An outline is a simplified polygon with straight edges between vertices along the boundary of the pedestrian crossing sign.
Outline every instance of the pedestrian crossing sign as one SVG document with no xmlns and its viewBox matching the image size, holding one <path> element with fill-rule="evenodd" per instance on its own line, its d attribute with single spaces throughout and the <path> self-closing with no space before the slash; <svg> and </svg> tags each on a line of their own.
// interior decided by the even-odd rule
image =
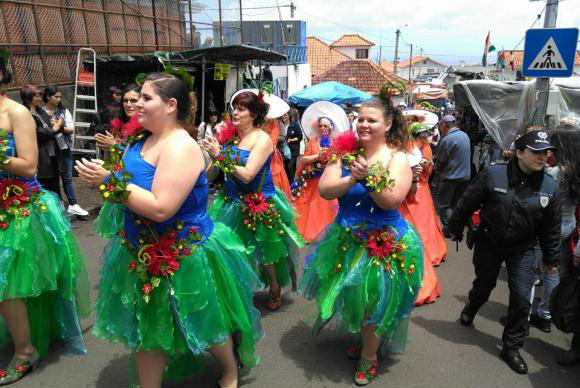
<svg viewBox="0 0 580 388">
<path fill-rule="evenodd" d="M 524 57 L 522 67 L 522 75 L 529 77 L 540 77 L 544 78 L 557 77 L 569 77 L 573 74 L 578 38 L 578 28 L 564 28 L 562 29 L 531 29 L 527 31 L 525 42 Z"/>
</svg>

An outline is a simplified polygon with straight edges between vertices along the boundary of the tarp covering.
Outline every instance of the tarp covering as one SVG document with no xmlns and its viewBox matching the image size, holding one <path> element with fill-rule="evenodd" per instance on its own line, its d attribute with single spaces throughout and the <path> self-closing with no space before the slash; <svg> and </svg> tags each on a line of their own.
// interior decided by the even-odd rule
<svg viewBox="0 0 580 388">
<path fill-rule="evenodd" d="M 530 125 L 533 121 L 536 90 L 534 81 L 518 82 L 502 82 L 486 80 L 471 80 L 469 81 L 462 81 L 454 85 L 454 93 L 457 107 L 464 107 L 471 106 L 475 111 L 491 137 L 504 149 L 508 149 L 518 133 Z M 550 101 L 547 114 L 549 115 L 549 127 L 553 128 L 563 123 L 569 123 L 580 127 L 580 79 L 574 78 L 555 80 L 550 89 Z"/>
<path fill-rule="evenodd" d="M 231 45 L 233 46 L 215 47 L 188 50 L 178 52 L 175 59 L 182 59 L 188 62 L 192 61 L 199 62 L 204 58 L 209 62 L 214 62 L 235 64 L 236 63 L 254 60 L 259 60 L 265 62 L 276 62 L 286 60 L 286 56 L 280 53 L 246 45 Z"/>
<path fill-rule="evenodd" d="M 290 96 L 289 99 L 290 103 L 300 107 L 306 107 L 318 101 L 329 101 L 339 105 L 343 105 L 350 103 L 354 105 L 362 103 L 373 98 L 374 97 L 369 94 L 338 82 L 330 81 L 317 84 L 302 90 Z"/>
</svg>

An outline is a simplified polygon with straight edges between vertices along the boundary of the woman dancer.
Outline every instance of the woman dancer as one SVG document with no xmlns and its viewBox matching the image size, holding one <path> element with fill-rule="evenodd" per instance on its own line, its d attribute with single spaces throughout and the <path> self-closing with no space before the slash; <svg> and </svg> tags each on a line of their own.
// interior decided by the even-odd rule
<svg viewBox="0 0 580 388">
<path fill-rule="evenodd" d="M 288 200 L 292 199 L 290 184 L 284 168 L 284 161 L 282 155 L 278 149 L 277 145 L 280 133 L 280 124 L 278 120 L 274 119 L 268 119 L 264 125 L 264 130 L 270 137 L 273 147 L 272 157 L 270 166 L 274 185 L 282 191 L 286 196 Z"/>
<path fill-rule="evenodd" d="M 190 114 L 191 100 L 186 84 L 174 76 L 157 72 L 147 77 L 138 105 L 140 109 L 139 122 L 148 132 L 147 136 L 128 145 L 122 160 L 112 160 L 110 173 L 97 161 L 77 162 L 77 169 L 83 180 L 99 186 L 104 198 L 123 204 L 110 207 L 110 214 L 101 214 L 99 223 L 110 223 L 118 219 L 118 210 L 124 213 L 124 220 L 117 224 L 117 230 L 105 251 L 105 261 L 101 275 L 94 334 L 99 337 L 124 344 L 135 351 L 140 384 L 141 388 L 160 388 L 164 371 L 169 379 L 184 377 L 191 373 L 194 356 L 208 350 L 222 365 L 224 372 L 218 385 L 222 387 L 237 387 L 239 362 L 252 367 L 258 361 L 254 353 L 254 345 L 261 335 L 258 311 L 252 306 L 252 289 L 259 281 L 245 260 L 245 248 L 237 237 L 224 224 L 213 224 L 207 212 L 208 188 L 201 149 L 182 126 Z M 113 226 L 103 228 L 111 231 Z"/>
<path fill-rule="evenodd" d="M 357 128 L 359 142 L 350 131 L 338 137 L 333 146 L 333 158 L 326 168 L 319 183 L 319 191 L 324 199 L 339 199 L 339 212 L 334 223 L 329 226 L 325 235 L 309 258 L 300 287 L 306 299 L 317 299 L 319 314 L 315 329 L 316 333 L 335 315 L 342 329 L 362 335 L 362 350 L 354 375 L 356 385 L 368 385 L 375 377 L 379 347 L 393 351 L 402 351 L 407 338 L 408 319 L 421 284 L 422 270 L 422 251 L 420 241 L 415 231 L 401 216 L 397 209 L 409 191 L 412 181 L 412 174 L 405 152 L 408 134 L 400 110 L 381 100 L 371 100 L 360 107 Z M 351 349 L 350 356 L 359 357 L 358 349 Z"/>
<path fill-rule="evenodd" d="M 292 210 L 283 193 L 274 187 L 270 166 L 271 156 L 273 148 L 270 138 L 260 127 L 263 123 L 269 108 L 263 97 L 262 91 L 257 95 L 249 90 L 238 94 L 233 101 L 233 120 L 229 127 L 221 131 L 218 139 L 205 139 L 202 145 L 215 160 L 216 165 L 226 173 L 225 189 L 214 200 L 209 212 L 215 220 L 221 221 L 233 228 L 243 241 L 246 246 L 256 271 L 262 272 L 262 279 L 268 282 L 270 287 L 266 303 L 266 307 L 273 312 L 281 307 L 281 289 L 292 281 L 293 288 L 295 288 L 298 249 L 302 247 L 303 241 L 296 229 Z"/>
<path fill-rule="evenodd" d="M 438 264 L 447 257 L 447 246 L 437 219 L 428 182 L 432 169 L 432 153 L 427 139 L 428 131 L 418 123 L 412 123 L 409 131 L 413 139 L 411 146 L 420 152 L 421 158 L 418 164 L 413 167 L 413 187 L 399 208 L 401 215 L 416 228 L 423 243 L 424 251 L 424 271 L 422 285 L 416 300 L 416 305 L 435 302 L 441 293 L 441 286 L 434 268 L 434 263 Z"/>
<path fill-rule="evenodd" d="M 86 353 L 80 325 L 80 318 L 89 316 L 89 298 L 88 283 L 83 256 L 75 240 L 69 223 L 62 211 L 58 197 L 51 192 L 43 190 L 34 177 L 37 169 L 38 149 L 36 139 L 36 125 L 28 109 L 5 96 L 5 87 L 12 79 L 0 55 L 0 140 L 2 144 L 0 151 L 0 190 L 3 194 L 0 203 L 0 313 L 3 318 L 0 323 L 0 333 L 9 335 L 0 335 L 0 347 L 9 338 L 14 344 L 14 356 L 6 368 L 0 370 L 0 386 L 16 382 L 33 370 L 39 359 L 47 355 L 50 343 L 56 339 L 64 340 L 73 353 L 82 354 Z"/>
<path fill-rule="evenodd" d="M 336 128 L 343 120 L 342 129 L 348 129 L 349 125 L 346 115 L 340 107 L 336 106 L 337 110 L 341 115 L 330 115 L 328 111 L 315 117 L 315 121 L 312 126 L 316 135 L 311 137 L 307 144 L 303 157 L 299 160 L 297 170 L 296 179 L 293 184 L 294 205 L 299 216 L 296 221 L 299 231 L 306 241 L 310 242 L 335 219 L 338 208 L 338 203 L 337 199 L 327 200 L 321 197 L 318 191 L 318 186 L 320 178 L 328 160 L 326 152 L 331 143 L 331 134 L 337 134 L 340 128 Z M 304 128 L 308 126 L 308 114 L 310 109 L 316 110 L 318 106 L 326 104 L 335 105 L 328 102 L 314 104 L 308 108 L 303 117 Z"/>
<path fill-rule="evenodd" d="M 109 127 L 111 131 L 105 131 L 105 133 L 96 133 L 95 138 L 97 144 L 101 149 L 108 150 L 114 145 L 118 143 L 124 143 L 128 140 L 130 136 L 134 136 L 140 133 L 141 127 L 138 122 L 138 109 L 137 105 L 140 98 L 141 87 L 136 84 L 130 84 L 122 91 L 122 108 L 117 116 L 111 120 Z"/>
</svg>

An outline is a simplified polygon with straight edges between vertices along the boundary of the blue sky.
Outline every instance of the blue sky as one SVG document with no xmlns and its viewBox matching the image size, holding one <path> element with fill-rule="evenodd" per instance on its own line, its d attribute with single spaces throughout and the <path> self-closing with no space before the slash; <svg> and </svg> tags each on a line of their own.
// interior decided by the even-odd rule
<svg viewBox="0 0 580 388">
<path fill-rule="evenodd" d="M 307 36 L 317 36 L 328 43 L 347 33 L 358 33 L 378 45 L 381 41 L 383 58 L 392 61 L 394 56 L 395 30 L 401 27 L 400 60 L 409 58 L 409 43 L 414 45 L 414 56 L 422 48 L 425 55 L 447 64 L 455 64 L 462 60 L 468 63 L 481 63 L 485 38 L 491 30 L 491 42 L 499 49 L 523 49 L 523 38 L 526 30 L 536 21 L 538 15 L 545 6 L 546 1 L 512 0 L 426 0 L 403 1 L 381 0 L 293 0 L 297 8 L 294 19 L 307 21 Z M 244 20 L 275 20 L 279 18 L 278 5 L 283 19 L 290 19 L 289 0 L 243 0 Z M 557 27 L 580 27 L 580 0 L 560 0 Z M 223 0 L 224 15 L 231 18 L 239 16 L 239 0 Z M 371 54 L 373 60 L 377 60 L 379 51 L 377 46 Z M 540 28 L 543 24 L 543 16 L 534 26 Z M 495 54 L 490 61 L 495 62 Z"/>
</svg>

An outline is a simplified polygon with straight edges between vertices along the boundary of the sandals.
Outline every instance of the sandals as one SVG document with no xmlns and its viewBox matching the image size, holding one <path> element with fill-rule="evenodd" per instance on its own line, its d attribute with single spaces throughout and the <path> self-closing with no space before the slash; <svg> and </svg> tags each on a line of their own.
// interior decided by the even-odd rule
<svg viewBox="0 0 580 388">
<path fill-rule="evenodd" d="M 282 292 L 281 288 L 276 294 L 274 294 L 270 291 L 267 298 L 265 306 L 270 311 L 274 311 L 278 310 L 281 306 L 281 290 Z"/>
<path fill-rule="evenodd" d="M 26 375 L 34 370 L 40 358 L 38 352 L 35 350 L 29 357 L 25 359 L 21 359 L 14 357 L 12 359 L 6 368 L 7 369 L 0 369 L 0 385 L 6 385 L 11 384 L 22 379 Z"/>
<path fill-rule="evenodd" d="M 361 357 L 357 364 L 354 376 L 354 383 L 358 386 L 365 386 L 371 383 L 374 379 L 376 375 L 377 364 L 378 366 L 377 360 L 367 360 Z"/>
</svg>

